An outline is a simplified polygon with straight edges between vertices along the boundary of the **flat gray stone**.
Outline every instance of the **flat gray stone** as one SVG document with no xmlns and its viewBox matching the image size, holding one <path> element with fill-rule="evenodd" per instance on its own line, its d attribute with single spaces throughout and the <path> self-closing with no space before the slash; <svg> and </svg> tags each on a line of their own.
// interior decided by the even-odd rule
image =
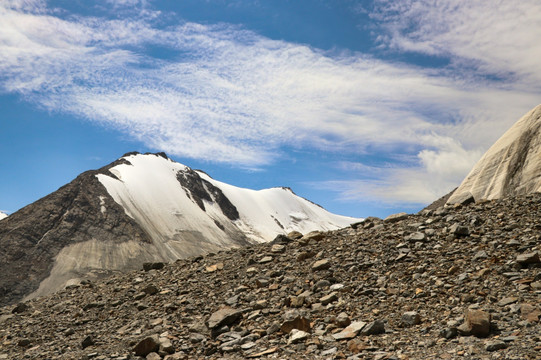
<svg viewBox="0 0 541 360">
<path fill-rule="evenodd" d="M 323 259 L 315 262 L 312 266 L 312 271 L 317 271 L 329 269 L 331 267 L 331 263 L 329 259 Z"/>
<path fill-rule="evenodd" d="M 332 335 L 335 340 L 338 340 L 351 339 L 357 336 L 360 331 L 367 325 L 367 323 L 362 321 L 355 321 L 357 322 L 353 322 L 348 326 L 340 332 Z"/>
<path fill-rule="evenodd" d="M 213 313 L 207 321 L 207 325 L 209 329 L 212 329 L 220 327 L 224 325 L 229 325 L 233 323 L 239 319 L 242 315 L 242 311 L 229 307 L 225 307 Z"/>
</svg>

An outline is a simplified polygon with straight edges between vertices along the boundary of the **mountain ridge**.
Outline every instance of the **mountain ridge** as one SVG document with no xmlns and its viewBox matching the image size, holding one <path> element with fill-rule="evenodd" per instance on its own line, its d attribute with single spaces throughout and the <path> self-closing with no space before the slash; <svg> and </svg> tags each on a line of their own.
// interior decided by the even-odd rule
<svg viewBox="0 0 541 360">
<path fill-rule="evenodd" d="M 56 191 L 10 215 L 0 223 L 0 247 L 8 249 L 0 255 L 0 269 L 5 276 L 0 279 L 0 303 L 11 303 L 25 297 L 40 296 L 61 288 L 67 283 L 77 282 L 85 278 L 99 278 L 115 272 L 138 268 L 143 262 L 170 261 L 185 257 L 272 240 L 277 234 L 295 230 L 328 230 L 346 226 L 358 220 L 334 215 L 282 188 L 255 190 L 237 188 L 213 179 L 206 173 L 193 170 L 168 158 L 165 153 L 149 154 L 132 152 L 99 169 L 86 171 Z"/>
</svg>

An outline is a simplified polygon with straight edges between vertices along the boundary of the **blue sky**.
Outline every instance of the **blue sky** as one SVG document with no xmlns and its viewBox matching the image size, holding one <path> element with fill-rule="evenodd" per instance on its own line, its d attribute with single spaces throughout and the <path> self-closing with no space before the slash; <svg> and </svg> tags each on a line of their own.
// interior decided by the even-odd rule
<svg viewBox="0 0 541 360">
<path fill-rule="evenodd" d="M 165 151 L 171 158 L 234 185 L 256 189 L 282 185 L 336 213 L 358 217 L 383 216 L 400 211 L 416 211 L 458 185 L 489 146 L 522 115 L 541 102 L 541 4 L 538 0 L 504 1 L 409 0 L 335 1 L 190 1 L 115 0 L 86 1 L 3 0 L 0 5 L 0 210 L 11 213 L 60 187 L 85 170 L 100 168 L 129 151 Z"/>
</svg>

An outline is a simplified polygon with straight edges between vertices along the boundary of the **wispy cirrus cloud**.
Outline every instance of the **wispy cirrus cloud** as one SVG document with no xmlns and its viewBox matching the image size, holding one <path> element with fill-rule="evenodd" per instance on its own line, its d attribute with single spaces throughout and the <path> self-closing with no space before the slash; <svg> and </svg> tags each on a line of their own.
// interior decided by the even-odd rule
<svg viewBox="0 0 541 360">
<path fill-rule="evenodd" d="M 539 68 L 538 59 L 541 54 L 541 43 L 538 38 L 541 31 L 541 2 L 534 0 L 525 0 L 517 2 L 504 0 L 488 2 L 481 0 L 462 1 L 446 0 L 376 0 L 372 15 L 386 31 L 379 38 L 380 43 L 395 49 L 445 57 L 450 59 L 458 67 L 471 69 L 484 75 L 489 74 L 512 82 L 513 86 L 521 85 L 540 89 L 541 72 Z"/>
<path fill-rule="evenodd" d="M 246 166 L 263 166 L 275 160 L 284 146 L 357 154 L 369 151 L 399 154 L 407 159 L 398 161 L 374 179 L 340 181 L 342 192 L 351 198 L 372 196 L 380 201 L 424 201 L 439 194 L 463 176 L 485 149 L 524 111 L 536 104 L 540 92 L 523 86 L 526 82 L 510 78 L 505 82 L 484 78 L 478 83 L 449 69 L 421 68 L 417 66 L 380 60 L 370 55 L 350 52 L 329 53 L 303 45 L 270 39 L 240 27 L 226 24 L 208 25 L 186 22 L 170 27 L 159 27 L 155 21 L 157 13 L 147 17 L 142 14 L 117 20 L 73 15 L 61 18 L 39 1 L 12 1 L 0 4 L 0 89 L 5 92 L 16 93 L 50 111 L 65 112 L 121 130 L 151 147 L 181 156 Z M 438 31 L 427 29 L 424 23 L 417 25 L 422 29 L 413 34 L 392 14 L 406 12 L 411 24 L 430 13 L 428 1 L 378 2 L 379 6 L 374 14 L 388 33 L 381 41 L 391 48 L 461 58 L 467 49 L 450 35 L 452 23 Z M 503 62 L 491 63 L 486 60 L 485 69 L 500 73 Z M 527 64 L 505 70 L 526 77 Z M 450 20 L 465 10 L 459 7 L 450 10 Z M 484 51 L 474 57 L 482 63 Z M 416 2 L 417 10 L 406 10 Z"/>
</svg>

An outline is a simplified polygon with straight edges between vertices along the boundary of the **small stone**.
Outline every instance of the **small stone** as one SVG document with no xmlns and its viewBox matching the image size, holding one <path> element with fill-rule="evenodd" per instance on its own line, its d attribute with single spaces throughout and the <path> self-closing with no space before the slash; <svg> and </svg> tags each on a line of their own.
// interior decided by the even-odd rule
<svg viewBox="0 0 541 360">
<path fill-rule="evenodd" d="M 458 224 L 454 224 L 449 228 L 449 232 L 454 235 L 457 236 L 468 236 L 470 233 L 469 228 L 466 226 L 465 226 Z"/>
<path fill-rule="evenodd" d="M 361 341 L 356 339 L 352 339 L 347 342 L 347 346 L 348 350 L 355 354 L 357 354 L 366 349 L 366 347 L 367 347 L 365 343 Z"/>
<path fill-rule="evenodd" d="M 503 341 L 497 340 L 493 340 L 495 341 L 489 341 L 486 343 L 485 344 L 485 350 L 490 352 L 499 350 L 507 348 L 507 344 Z"/>
<path fill-rule="evenodd" d="M 29 308 L 29 306 L 27 304 L 23 303 L 18 303 L 14 308 L 12 311 L 13 314 L 18 313 L 22 313 L 28 310 Z"/>
<path fill-rule="evenodd" d="M 336 318 L 336 324 L 340 327 L 346 327 L 351 324 L 351 320 L 346 312 L 341 312 Z"/>
<path fill-rule="evenodd" d="M 441 330 L 440 335 L 446 339 L 452 339 L 458 336 L 458 329 L 455 327 L 451 327 L 449 328 L 448 328 Z"/>
<path fill-rule="evenodd" d="M 153 295 L 159 292 L 159 289 L 154 285 L 150 284 L 143 288 L 142 291 L 143 292 L 149 295 Z"/>
<path fill-rule="evenodd" d="M 160 352 L 163 352 L 169 354 L 173 354 L 175 351 L 174 347 L 170 339 L 166 337 L 160 337 L 159 340 L 159 348 Z"/>
<path fill-rule="evenodd" d="M 206 272 L 214 272 L 219 270 L 223 270 L 224 266 L 224 263 L 220 262 L 221 263 L 218 263 L 208 266 L 205 268 Z"/>
<path fill-rule="evenodd" d="M 81 343 L 82 347 L 82 349 L 84 349 L 95 344 L 95 343 L 92 337 L 90 336 L 86 336 Z"/>
<path fill-rule="evenodd" d="M 329 356 L 334 354 L 337 353 L 338 350 L 337 347 L 332 347 L 334 348 L 331 348 L 321 352 L 321 356 Z"/>
<path fill-rule="evenodd" d="M 241 345 L 241 349 L 246 351 L 247 350 L 248 350 L 258 345 L 255 342 L 251 341 L 246 343 L 245 343 Z"/>
<path fill-rule="evenodd" d="M 452 204 L 459 204 L 464 206 L 467 205 L 471 204 L 475 202 L 475 199 L 473 195 L 469 191 L 465 191 L 465 192 L 458 194 L 455 196 L 453 196 L 453 200 Z"/>
<path fill-rule="evenodd" d="M 516 297 L 504 297 L 506 298 L 502 298 L 498 303 L 498 305 L 503 307 L 504 306 L 512 304 L 517 302 L 518 300 L 518 298 Z"/>
<path fill-rule="evenodd" d="M 326 270 L 330 268 L 331 267 L 331 263 L 329 259 L 323 259 L 315 262 L 312 266 L 312 271 Z"/>
<path fill-rule="evenodd" d="M 326 305 L 337 300 L 338 300 L 337 294 L 334 292 L 330 294 L 322 297 L 319 301 L 324 305 Z"/>
<path fill-rule="evenodd" d="M 269 335 L 270 335 L 278 331 L 281 327 L 279 323 L 274 323 L 266 329 L 266 334 Z"/>
<path fill-rule="evenodd" d="M 224 325 L 230 325 L 237 321 L 242 315 L 242 311 L 240 311 L 230 307 L 225 307 L 217 311 L 212 314 L 207 321 L 207 325 L 209 329 L 214 329 L 220 327 Z"/>
<path fill-rule="evenodd" d="M 534 306 L 530 304 L 525 303 L 520 305 L 520 310 L 522 318 L 523 318 L 532 323 L 537 322 L 538 322 L 540 317 L 541 317 L 541 311 Z"/>
<path fill-rule="evenodd" d="M 298 296 L 294 297 L 291 297 L 290 300 L 290 306 L 293 307 L 298 308 L 303 306 L 305 299 L 305 297 L 303 296 Z"/>
<path fill-rule="evenodd" d="M 146 310 L 149 306 L 147 304 L 141 303 L 135 303 L 136 308 L 140 311 Z"/>
<path fill-rule="evenodd" d="M 290 333 L 290 338 L 289 336 L 288 344 L 295 344 L 304 341 L 310 337 L 310 333 L 300 330 L 296 329 L 292 329 Z"/>
<path fill-rule="evenodd" d="M 193 333 L 191 334 L 190 335 L 190 342 L 194 344 L 200 343 L 207 339 L 206 338 L 204 335 L 197 333 Z"/>
<path fill-rule="evenodd" d="M 267 301 L 265 300 L 257 300 L 253 307 L 253 310 L 257 310 L 266 308 L 268 305 Z"/>
<path fill-rule="evenodd" d="M 302 316 L 298 310 L 292 310 L 287 312 L 284 316 L 285 321 L 281 324 L 280 330 L 285 333 L 290 333 L 294 329 L 303 330 L 301 331 L 310 332 L 311 330 L 310 320 L 303 316 Z"/>
<path fill-rule="evenodd" d="M 159 345 L 160 345 L 159 341 L 158 336 L 154 335 L 145 338 L 142 340 L 135 346 L 133 351 L 134 351 L 136 356 L 141 356 L 145 357 L 152 352 L 155 352 L 159 350 Z"/>
<path fill-rule="evenodd" d="M 28 339 L 24 338 L 24 339 L 19 340 L 17 343 L 18 346 L 22 347 L 26 347 L 31 344 L 31 341 Z"/>
<path fill-rule="evenodd" d="M 477 337 L 485 337 L 489 335 L 490 331 L 490 314 L 481 310 L 467 310 L 465 318 L 465 323 L 458 328 L 459 332 L 464 335 L 473 335 Z"/>
<path fill-rule="evenodd" d="M 166 263 L 160 262 L 146 262 L 148 263 L 143 263 L 143 269 L 144 271 L 157 270 L 164 268 L 165 264 Z"/>
<path fill-rule="evenodd" d="M 343 330 L 339 333 L 333 334 L 333 339 L 338 340 L 351 339 L 357 336 L 360 331 L 367 325 L 367 323 L 362 321 L 355 321 L 357 322 L 353 322 Z"/>
<path fill-rule="evenodd" d="M 334 291 L 340 291 L 344 289 L 345 287 L 345 285 L 341 284 L 334 284 L 329 287 L 329 290 Z"/>
<path fill-rule="evenodd" d="M 519 264 L 524 265 L 540 263 L 540 258 L 538 253 L 536 252 L 531 252 L 533 253 L 528 253 L 522 254 L 517 256 L 516 260 Z"/>
<path fill-rule="evenodd" d="M 250 267 L 246 269 L 246 273 L 249 275 L 253 275 L 257 273 L 258 273 L 258 269 L 254 267 Z"/>
<path fill-rule="evenodd" d="M 276 253 L 281 253 L 285 252 L 286 247 L 284 245 L 278 244 L 276 244 L 271 247 L 271 252 Z"/>
<path fill-rule="evenodd" d="M 401 324 L 406 327 L 414 326 L 420 324 L 421 320 L 420 316 L 417 312 L 413 311 L 409 311 L 404 313 L 401 318 Z"/>
<path fill-rule="evenodd" d="M 263 258 L 259 260 L 259 263 L 262 264 L 269 263 L 273 261 L 273 257 L 271 256 L 264 256 Z"/>
<path fill-rule="evenodd" d="M 323 239 L 324 238 L 324 234 L 322 232 L 318 231 L 313 231 L 304 235 L 301 239 L 306 242 L 309 242 L 310 240 L 319 241 Z"/>
<path fill-rule="evenodd" d="M 408 216 L 408 214 L 404 212 L 400 212 L 400 213 L 393 214 L 388 216 L 384 219 L 384 222 L 390 223 L 395 222 L 406 219 Z"/>
<path fill-rule="evenodd" d="M 293 240 L 293 239 L 287 236 L 282 234 L 278 234 L 269 244 L 274 245 L 278 244 L 283 245 L 291 243 Z"/>
<path fill-rule="evenodd" d="M 270 283 L 270 280 L 268 279 L 262 278 L 258 278 L 260 279 L 256 279 L 255 281 L 258 288 L 268 287 Z"/>
<path fill-rule="evenodd" d="M 136 301 L 140 300 L 147 296 L 147 294 L 143 292 L 139 292 L 141 293 L 135 294 L 133 299 Z"/>
<path fill-rule="evenodd" d="M 308 252 L 302 252 L 297 255 L 297 259 L 296 257 L 297 262 L 301 262 L 307 259 L 314 257 L 316 254 L 317 253 L 310 251 L 306 251 Z"/>
<path fill-rule="evenodd" d="M 474 261 L 483 259 L 487 259 L 488 257 L 488 255 L 486 251 L 484 250 L 479 250 L 473 257 L 473 259 Z"/>
<path fill-rule="evenodd" d="M 288 232 L 287 237 L 292 239 L 297 240 L 303 237 L 303 234 L 297 231 L 293 231 L 289 233 Z"/>
<path fill-rule="evenodd" d="M 367 325 L 361 330 L 361 334 L 364 335 L 376 335 L 380 334 L 385 333 L 385 329 L 384 322 L 380 320 L 375 320 Z"/>
<path fill-rule="evenodd" d="M 148 360 L 160 360 L 162 359 L 160 355 L 159 354 L 155 352 L 152 352 L 148 354 L 145 359 Z"/>
<path fill-rule="evenodd" d="M 405 238 L 406 241 L 413 242 L 423 242 L 426 240 L 426 236 L 424 233 L 420 232 L 416 232 L 412 234 L 411 234 Z"/>
<path fill-rule="evenodd" d="M 235 295 L 231 297 L 230 297 L 225 300 L 225 303 L 228 305 L 233 306 L 237 304 L 239 299 L 239 295 Z"/>
</svg>

